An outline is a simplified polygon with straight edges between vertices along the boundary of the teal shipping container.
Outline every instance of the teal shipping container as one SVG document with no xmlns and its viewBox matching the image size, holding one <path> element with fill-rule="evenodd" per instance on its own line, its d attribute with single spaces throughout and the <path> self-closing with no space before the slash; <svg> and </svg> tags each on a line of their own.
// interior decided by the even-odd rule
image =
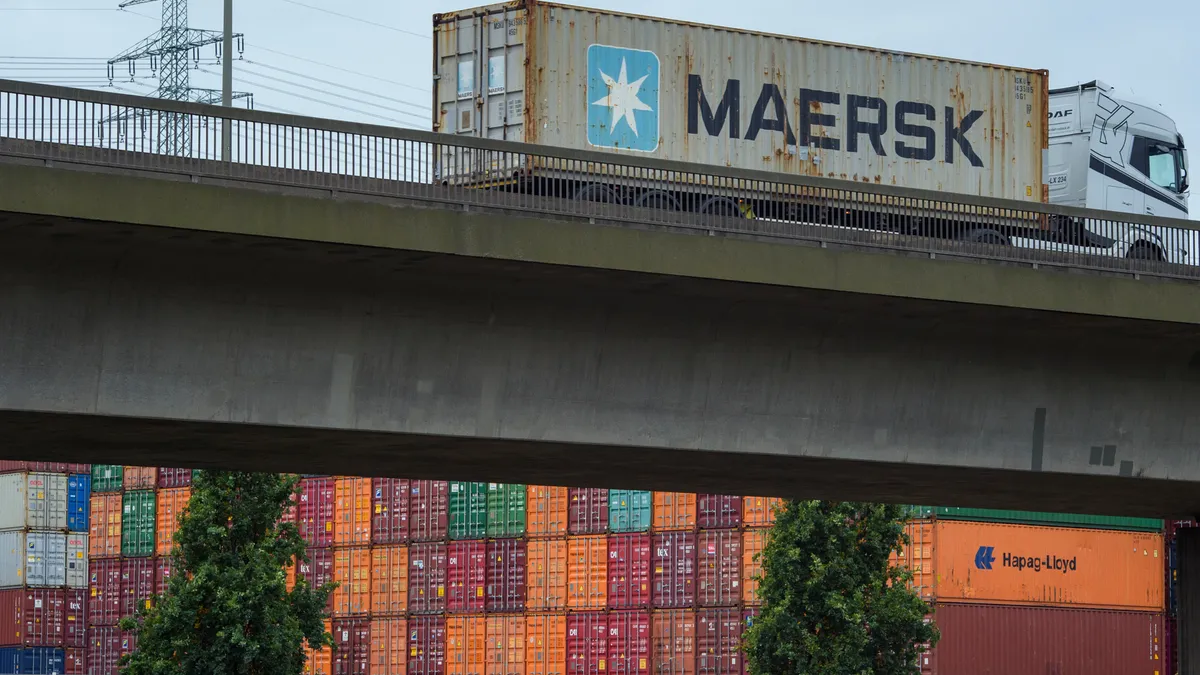
<svg viewBox="0 0 1200 675">
<path fill-rule="evenodd" d="M 92 492 L 118 492 L 122 490 L 123 484 L 123 465 L 94 464 L 92 467 L 92 483 L 91 488 Z"/>
<path fill-rule="evenodd" d="M 150 490 L 127 491 L 123 494 L 121 529 L 122 557 L 151 557 L 155 550 L 156 513 L 155 504 L 156 500 L 154 491 Z"/>
<path fill-rule="evenodd" d="M 1162 519 L 1071 514 L 1050 512 L 1040 512 L 953 507 L 909 506 L 910 518 L 934 518 L 952 520 L 1074 527 L 1135 531 L 1158 532 L 1163 531 L 1164 523 Z"/>
<path fill-rule="evenodd" d="M 451 481 L 449 485 L 449 538 L 457 540 L 474 539 L 482 539 L 486 537 L 487 525 L 487 483 Z"/>
<path fill-rule="evenodd" d="M 640 532 L 649 530 L 652 520 L 652 493 L 648 491 L 609 489 L 609 528 L 611 532 Z"/>
<path fill-rule="evenodd" d="M 526 529 L 526 484 L 517 484 L 489 483 L 487 490 L 487 538 L 514 538 L 524 536 Z"/>
</svg>

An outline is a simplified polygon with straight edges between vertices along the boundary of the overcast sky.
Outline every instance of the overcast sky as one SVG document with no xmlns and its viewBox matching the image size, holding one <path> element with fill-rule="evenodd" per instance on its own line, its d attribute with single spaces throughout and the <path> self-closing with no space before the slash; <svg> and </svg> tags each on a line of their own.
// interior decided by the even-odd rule
<svg viewBox="0 0 1200 675">
<path fill-rule="evenodd" d="M 1134 5 L 1127 0 L 965 2 L 961 0 L 814 2 L 806 0 L 591 0 L 577 3 L 630 12 L 884 48 L 1049 70 L 1053 87 L 1100 79 L 1156 103 L 1176 120 L 1190 146 L 1200 149 L 1200 91 L 1194 71 L 1200 62 L 1200 2 Z M 253 91 L 256 107 L 311 115 L 428 128 L 431 73 L 431 14 L 474 6 L 460 0 L 235 0 L 235 30 L 246 34 L 245 60 L 235 63 L 235 88 Z M 121 0 L 0 0 L 0 77 L 93 87 L 106 86 L 104 61 L 153 32 L 159 23 L 160 2 L 148 2 L 123 11 L 114 9 Z M 222 0 L 191 0 L 190 17 L 192 27 L 220 29 Z M 210 47 L 202 52 L 203 63 L 192 74 L 192 84 L 219 89 L 219 70 Z M 148 65 L 141 66 L 133 83 L 124 71 L 115 85 L 140 94 L 154 89 Z M 1193 165 L 1200 166 L 1200 152 L 1191 151 Z M 1133 7 L 1147 10 L 1135 18 Z"/>
</svg>

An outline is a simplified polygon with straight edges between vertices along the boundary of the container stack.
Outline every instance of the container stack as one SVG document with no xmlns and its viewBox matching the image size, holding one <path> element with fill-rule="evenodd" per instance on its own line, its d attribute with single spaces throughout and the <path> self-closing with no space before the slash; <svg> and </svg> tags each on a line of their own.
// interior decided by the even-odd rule
<svg viewBox="0 0 1200 675">
<path fill-rule="evenodd" d="M 0 672 L 39 673 L 64 673 L 76 675 L 85 674 L 90 466 L 61 463 L 4 461 L 0 463 Z"/>
<path fill-rule="evenodd" d="M 1164 535 L 1166 550 L 1165 570 L 1166 574 L 1165 582 L 1167 595 L 1164 634 L 1164 650 L 1167 667 L 1164 672 L 1172 675 L 1178 672 L 1178 651 L 1177 630 L 1179 577 L 1178 576 L 1178 556 L 1176 535 L 1180 529 L 1197 527 L 1196 520 L 1167 520 L 1164 525 Z"/>
<path fill-rule="evenodd" d="M 910 543 L 896 559 L 913 569 L 915 589 L 936 608 L 934 616 L 943 638 L 927 656 L 922 671 L 931 675 L 954 675 L 986 669 L 997 672 L 1112 673 L 1159 675 L 1166 665 L 1164 625 L 1165 596 L 1164 571 L 1166 549 L 1160 520 L 952 508 L 915 507 L 917 517 L 907 527 Z"/>
</svg>

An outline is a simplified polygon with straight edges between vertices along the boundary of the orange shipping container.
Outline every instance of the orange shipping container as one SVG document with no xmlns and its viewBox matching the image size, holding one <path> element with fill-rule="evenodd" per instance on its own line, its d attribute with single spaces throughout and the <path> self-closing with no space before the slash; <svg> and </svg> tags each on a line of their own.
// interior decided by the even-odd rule
<svg viewBox="0 0 1200 675">
<path fill-rule="evenodd" d="M 332 652 L 329 647 L 319 650 L 314 650 L 310 648 L 306 641 L 304 650 L 306 658 L 305 664 L 302 672 L 306 675 L 333 675 L 332 660 Z M 325 623 L 325 633 L 332 633 L 332 621 L 326 618 Z"/>
<path fill-rule="evenodd" d="M 760 555 L 766 544 L 769 529 L 750 529 L 745 531 L 743 541 L 743 602 L 748 605 L 758 605 L 760 601 L 756 594 L 759 584 L 755 577 L 761 575 L 762 565 Z"/>
<path fill-rule="evenodd" d="M 774 509 L 783 503 L 781 498 L 767 497 L 748 497 L 743 497 L 743 524 L 747 527 L 769 527 L 773 525 L 775 518 Z"/>
<path fill-rule="evenodd" d="M 408 597 L 408 548 L 403 545 L 374 546 L 371 550 L 371 616 L 402 616 L 407 611 Z"/>
<path fill-rule="evenodd" d="M 567 560 L 568 556 L 567 541 L 563 539 L 528 540 L 527 553 L 526 608 L 531 611 L 546 610 L 561 610 L 566 608 L 567 574 Z"/>
<path fill-rule="evenodd" d="M 154 490 L 157 486 L 157 467 L 124 466 L 123 473 L 123 487 L 125 491 L 134 490 Z"/>
<path fill-rule="evenodd" d="M 572 609 L 604 609 L 606 605 L 607 567 L 608 548 L 606 535 L 571 536 L 567 541 L 568 554 L 567 561 L 567 608 Z"/>
<path fill-rule="evenodd" d="M 108 557 L 120 557 L 121 551 L 122 493 L 95 493 L 90 498 L 89 531 L 89 557 L 101 558 Z"/>
<path fill-rule="evenodd" d="M 372 618 L 370 622 L 371 639 L 369 672 L 373 675 L 406 675 L 407 665 L 407 637 L 406 622 L 404 618 Z"/>
<path fill-rule="evenodd" d="M 447 616 L 446 621 L 447 632 L 446 657 L 446 675 L 485 675 L 485 669 L 487 638 L 487 619 L 482 616 Z"/>
<path fill-rule="evenodd" d="M 526 675 L 566 675 L 566 616 L 562 614 L 527 614 L 526 619 L 526 647 L 525 651 L 526 663 Z"/>
<path fill-rule="evenodd" d="M 696 493 L 670 492 L 654 492 L 653 499 L 653 528 L 658 531 L 675 530 L 691 530 L 697 527 L 697 497 Z"/>
<path fill-rule="evenodd" d="M 526 618 L 520 615 L 502 616 L 488 616 L 487 622 L 486 675 L 526 675 L 525 643 L 526 639 Z"/>
<path fill-rule="evenodd" d="M 370 574 L 372 561 L 369 548 L 365 547 L 335 548 L 333 571 L 335 581 L 339 584 L 333 593 L 333 616 L 340 617 L 368 614 L 370 607 L 370 597 L 371 583 Z"/>
<path fill-rule="evenodd" d="M 569 494 L 568 488 L 536 485 L 528 485 L 526 505 L 527 513 L 527 537 L 549 537 L 567 535 L 567 529 Z"/>
<path fill-rule="evenodd" d="M 167 556 L 171 554 L 174 542 L 174 535 L 178 528 L 178 519 L 190 499 L 191 487 L 184 487 L 158 490 L 156 497 L 156 518 L 157 522 L 156 545 L 156 551 L 158 556 Z"/>
<path fill-rule="evenodd" d="M 1164 611 L 1163 536 L 1156 533 L 955 521 L 915 521 L 906 528 L 911 540 L 902 557 L 914 564 L 914 584 L 925 599 L 940 602 L 955 602 L 1080 607 Z"/>
<path fill-rule="evenodd" d="M 653 672 L 659 675 L 696 675 L 696 631 L 695 612 L 691 610 L 656 610 L 651 614 L 651 661 L 654 665 Z"/>
<path fill-rule="evenodd" d="M 372 482 L 370 478 L 339 477 L 335 479 L 334 540 L 335 546 L 367 545 L 371 544 Z"/>
</svg>

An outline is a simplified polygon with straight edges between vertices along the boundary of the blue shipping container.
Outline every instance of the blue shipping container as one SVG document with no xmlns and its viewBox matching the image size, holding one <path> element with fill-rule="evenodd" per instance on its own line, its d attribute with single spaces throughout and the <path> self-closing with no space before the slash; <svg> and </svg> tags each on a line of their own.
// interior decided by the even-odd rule
<svg viewBox="0 0 1200 675">
<path fill-rule="evenodd" d="M 66 669 L 65 654 L 64 649 L 48 648 L 31 648 L 23 649 L 11 647 L 0 648 L 0 674 L 7 675 L 62 675 Z"/>
<path fill-rule="evenodd" d="M 0 649 L 0 673 L 19 673 L 20 669 L 21 654 L 22 649 L 14 647 L 5 647 Z"/>
<path fill-rule="evenodd" d="M 90 501 L 91 491 L 91 474 L 73 474 L 68 477 L 67 506 L 67 526 L 69 531 L 89 532 Z"/>
</svg>

